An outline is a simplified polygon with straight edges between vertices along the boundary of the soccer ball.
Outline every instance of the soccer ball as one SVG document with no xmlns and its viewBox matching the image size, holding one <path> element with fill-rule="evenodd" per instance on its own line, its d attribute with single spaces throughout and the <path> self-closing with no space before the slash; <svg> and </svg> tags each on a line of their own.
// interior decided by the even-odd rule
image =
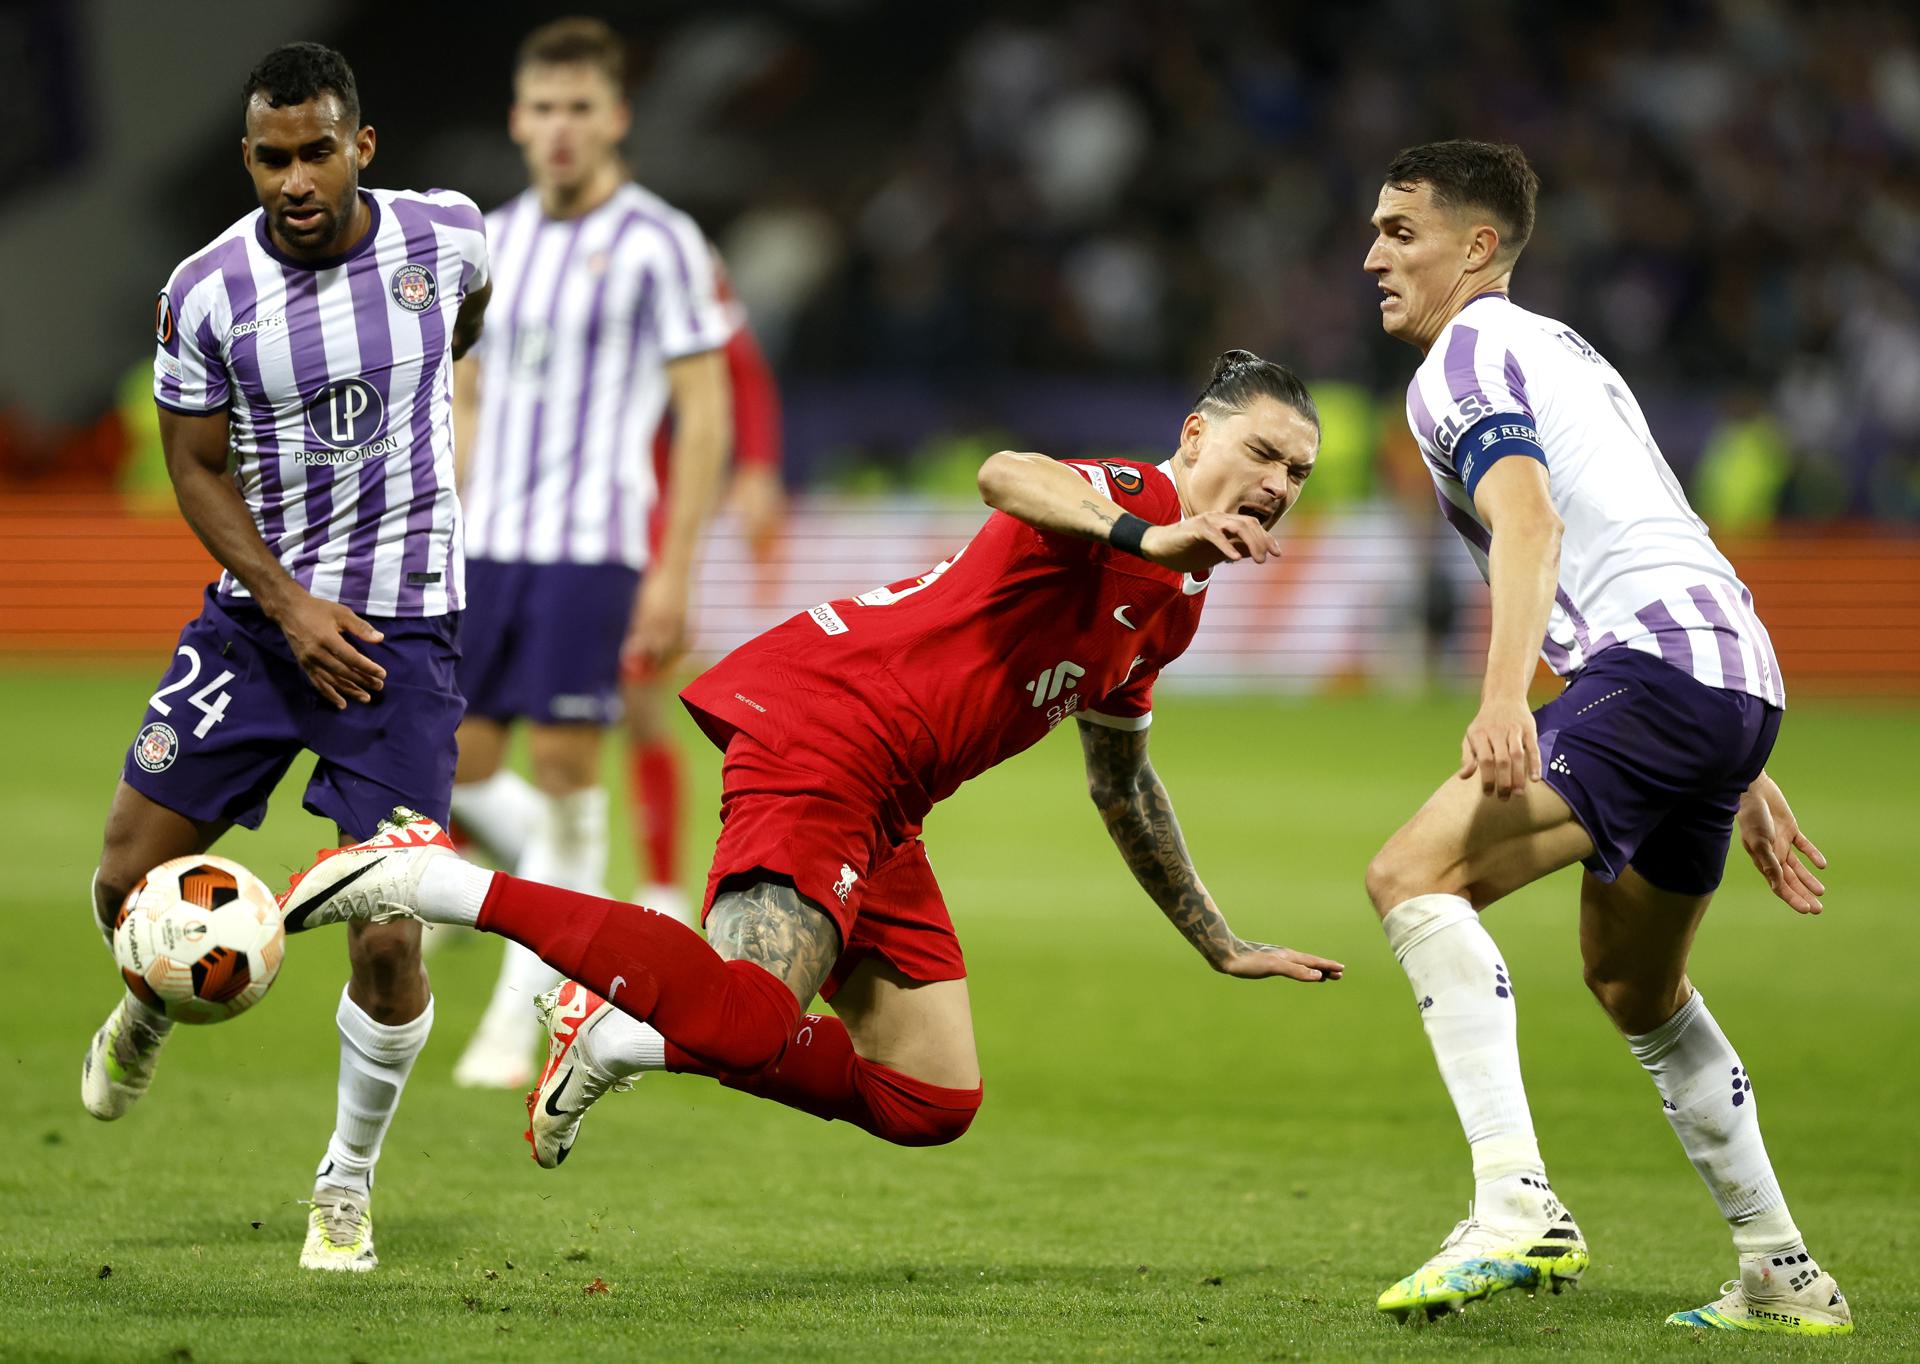
<svg viewBox="0 0 1920 1364">
<path fill-rule="evenodd" d="M 170 860 L 152 869 L 126 897 L 116 919 L 112 947 L 126 985 L 136 998 L 181 1023 L 212 1023 L 232 1018 L 256 1004 L 266 993 L 279 969 L 284 951 L 284 931 L 276 899 L 265 883 L 236 862 L 219 856 L 193 855 Z"/>
</svg>

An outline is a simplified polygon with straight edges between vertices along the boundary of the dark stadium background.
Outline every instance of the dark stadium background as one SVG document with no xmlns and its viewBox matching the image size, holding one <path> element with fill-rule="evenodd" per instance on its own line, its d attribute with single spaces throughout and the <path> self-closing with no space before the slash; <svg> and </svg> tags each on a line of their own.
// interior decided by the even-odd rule
<svg viewBox="0 0 1920 1364">
<path fill-rule="evenodd" d="M 1834 864 L 1826 916 L 1795 920 L 1737 864 L 1699 942 L 1698 974 L 1756 1073 L 1785 1187 L 1856 1302 L 1858 1358 L 1910 1358 L 1920 1313 L 1902 1251 L 1920 1235 L 1919 1103 L 1898 1056 L 1914 1034 L 1911 780 L 1920 747 L 1920 13 L 1912 5 L 1680 0 L 1675 3 L 681 3 L 586 5 L 630 38 L 637 178 L 695 215 L 722 249 L 781 380 L 792 508 L 784 537 L 756 557 L 722 515 L 702 567 L 693 664 L 790 611 L 926 569 L 982 518 L 972 474 L 993 449 L 1165 453 L 1213 354 L 1232 344 L 1285 360 L 1310 380 L 1327 420 L 1320 465 L 1277 568 L 1222 577 L 1194 651 L 1167 675 L 1154 745 L 1209 883 L 1249 930 L 1347 960 L 1350 979 L 1310 998 L 1214 981 L 1135 895 L 1084 800 L 1072 741 L 1058 738 L 960 794 L 928 835 L 972 963 L 988 1104 L 967 1140 L 942 1153 L 884 1151 L 862 1135 L 663 1077 L 611 1111 L 561 1179 L 532 1170 L 509 1101 L 454 1090 L 446 1073 L 491 975 L 490 955 L 451 949 L 432 966 L 443 1012 L 382 1168 L 382 1272 L 350 1296 L 292 1278 L 309 1151 L 329 1104 L 337 948 L 298 952 L 259 1013 L 176 1047 L 135 1131 L 87 1123 L 71 1094 L 81 1047 L 113 985 L 80 906 L 119 756 L 211 565 L 173 511 L 150 412 L 151 301 L 173 265 L 253 206 L 238 156 L 241 81 L 275 43 L 315 37 L 348 54 L 381 143 L 369 184 L 459 188 L 489 207 L 523 185 L 504 121 L 514 43 L 559 6 L 0 0 L 0 818 L 12 871 L 1 965 L 0 1357 L 422 1359 L 533 1350 L 570 1357 L 1415 1357 L 1460 1348 L 1620 1359 L 1678 1349 L 1657 1324 L 1723 1278 L 1724 1234 L 1624 1050 L 1582 996 L 1565 878 L 1515 898 L 1496 930 L 1523 987 L 1523 1046 L 1544 1142 L 1597 1250 L 1588 1292 L 1459 1321 L 1417 1343 L 1376 1321 L 1371 1296 L 1456 1217 L 1466 1188 L 1456 1132 L 1407 999 L 1358 889 L 1366 856 L 1449 768 L 1484 650 L 1484 588 L 1437 515 L 1400 406 L 1416 355 L 1381 336 L 1363 260 L 1380 169 L 1401 145 L 1454 134 L 1519 141 L 1543 176 L 1539 226 L 1515 279 L 1520 302 L 1567 320 L 1619 367 L 1774 633 L 1793 702 L 1776 771 Z M 298 811 L 298 772 L 263 830 L 222 845 L 275 883 L 331 833 Z M 698 760 L 689 862 L 702 866 L 717 782 Z"/>
<path fill-rule="evenodd" d="M 796 489 L 970 498 L 970 469 L 1001 444 L 1061 453 L 1162 450 L 1212 355 L 1233 344 L 1283 359 L 1311 378 L 1328 418 L 1327 449 L 1300 530 L 1388 581 L 1320 604 L 1359 623 L 1306 660 L 1255 640 L 1288 619 L 1284 601 L 1232 632 L 1236 658 L 1193 659 L 1196 680 L 1316 683 L 1327 673 L 1376 680 L 1472 671 L 1477 597 L 1463 558 L 1438 536 L 1399 407 L 1414 356 L 1380 334 L 1361 260 L 1379 167 L 1415 130 L 1516 139 L 1544 177 L 1539 226 L 1518 280 L 1525 303 L 1570 320 L 1629 377 L 1698 508 L 1754 569 L 1797 681 L 1827 690 L 1920 690 L 1920 225 L 1920 36 L 1906 6 L 1768 4 L 889 4 L 602 6 L 630 40 L 636 117 L 630 157 L 641 180 L 694 213 L 721 246 L 783 384 L 789 481 Z M 41 565 L 67 556 L 35 535 L 54 507 L 115 518 L 166 496 L 140 379 L 150 298 L 174 262 L 250 207 L 236 155 L 240 77 L 264 48 L 294 35 L 322 37 L 351 54 L 380 144 L 371 183 L 455 186 L 491 206 L 520 188 L 520 163 L 501 132 L 522 6 L 470 4 L 452 24 L 410 5 L 312 4 L 293 17 L 265 7 L 12 4 L 0 13 L 0 85 L 15 128 L 0 196 L 0 258 L 10 262 L 0 375 L 0 562 Z M 0 651 L 64 656 L 154 645 L 95 598 L 50 599 L 24 567 L 0 587 Z M 762 609 L 702 637 L 704 652 L 818 593 L 813 581 L 762 593 Z M 919 540 L 851 558 L 837 576 L 912 571 L 928 546 Z M 861 531 L 802 517 L 794 528 L 804 559 Z M 131 579 L 196 575 L 141 559 L 157 527 L 135 522 Z M 1848 612 L 1869 594 L 1889 616 L 1868 623 Z M 1411 655 L 1384 637 L 1438 631 Z"/>
</svg>

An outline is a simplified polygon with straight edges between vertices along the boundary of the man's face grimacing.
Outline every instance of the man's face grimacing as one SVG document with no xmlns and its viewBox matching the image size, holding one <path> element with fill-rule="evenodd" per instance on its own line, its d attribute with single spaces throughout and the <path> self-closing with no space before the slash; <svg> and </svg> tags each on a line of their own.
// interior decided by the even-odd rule
<svg viewBox="0 0 1920 1364">
<path fill-rule="evenodd" d="M 1186 489 L 1189 514 L 1212 512 L 1252 515 L 1270 530 L 1298 500 L 1315 463 L 1320 437 L 1315 425 L 1297 409 L 1269 395 L 1259 394 L 1241 411 L 1191 412 L 1183 425 L 1178 459 L 1187 467 Z"/>
<path fill-rule="evenodd" d="M 1379 307 L 1384 332 L 1425 350 L 1489 268 L 1500 270 L 1494 257 L 1499 245 L 1499 232 L 1482 218 L 1477 223 L 1472 210 L 1434 203 L 1432 187 L 1423 181 L 1404 186 L 1383 185 L 1372 222 L 1377 234 L 1363 267 L 1376 278 L 1381 294 Z"/>
<path fill-rule="evenodd" d="M 277 240 L 293 253 L 318 259 L 336 253 L 334 247 L 351 228 L 356 213 L 359 173 L 371 161 L 376 143 L 371 126 L 354 128 L 335 94 L 325 91 L 303 104 L 275 107 L 259 92 L 248 103 L 242 157 Z"/>
<path fill-rule="evenodd" d="M 509 122 L 511 136 L 523 151 L 531 181 L 536 187 L 569 190 L 580 188 L 618 152 L 631 124 L 627 103 L 605 72 L 590 63 L 532 64 L 518 72 Z"/>
</svg>

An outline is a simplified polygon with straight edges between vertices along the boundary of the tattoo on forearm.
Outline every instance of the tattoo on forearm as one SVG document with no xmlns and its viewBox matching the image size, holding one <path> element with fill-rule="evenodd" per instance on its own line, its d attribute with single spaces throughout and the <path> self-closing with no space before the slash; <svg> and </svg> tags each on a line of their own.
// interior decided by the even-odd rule
<svg viewBox="0 0 1920 1364">
<path fill-rule="evenodd" d="M 707 922 L 709 943 L 724 959 L 752 961 L 781 979 L 804 1005 L 813 999 L 842 951 L 838 930 L 828 914 L 791 886 L 762 882 L 744 890 L 723 892 L 715 901 Z"/>
<path fill-rule="evenodd" d="M 1166 791 L 1146 757 L 1147 734 L 1082 723 L 1080 728 L 1091 795 L 1110 834 L 1136 879 L 1179 931 L 1212 962 L 1229 955 L 1235 938 L 1197 875 Z"/>
<path fill-rule="evenodd" d="M 1090 499 L 1083 499 L 1081 506 L 1089 512 L 1104 525 L 1111 527 L 1116 521 L 1115 515 L 1105 508 Z"/>
</svg>

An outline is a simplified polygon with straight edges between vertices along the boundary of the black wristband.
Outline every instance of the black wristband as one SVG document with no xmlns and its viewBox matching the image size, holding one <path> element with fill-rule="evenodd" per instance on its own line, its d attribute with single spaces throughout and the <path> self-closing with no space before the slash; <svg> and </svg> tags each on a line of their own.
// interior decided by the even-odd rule
<svg viewBox="0 0 1920 1364">
<path fill-rule="evenodd" d="M 1109 531 L 1108 543 L 1115 548 L 1136 556 L 1144 557 L 1142 551 L 1143 538 L 1151 523 L 1130 513 L 1122 512 Z"/>
</svg>

